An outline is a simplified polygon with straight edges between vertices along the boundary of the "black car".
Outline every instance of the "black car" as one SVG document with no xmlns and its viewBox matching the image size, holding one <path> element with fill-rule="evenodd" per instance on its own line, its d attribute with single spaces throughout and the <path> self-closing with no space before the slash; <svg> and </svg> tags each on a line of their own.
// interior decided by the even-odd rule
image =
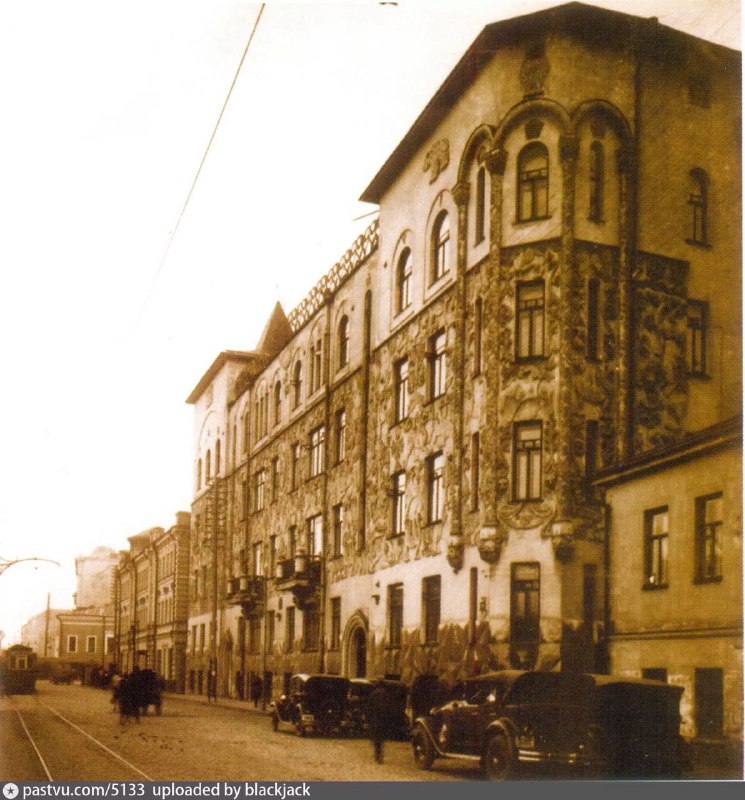
<svg viewBox="0 0 745 800">
<path fill-rule="evenodd" d="M 285 722 L 293 725 L 298 735 L 302 736 L 310 731 L 321 734 L 328 734 L 341 727 L 345 714 L 350 681 L 346 678 L 334 675 L 316 674 L 297 674 L 291 677 L 288 694 L 281 696 L 277 702 L 271 704 L 272 730 L 278 730 L 280 722 Z"/>
<path fill-rule="evenodd" d="M 389 738 L 396 739 L 404 739 L 408 737 L 409 729 L 409 722 L 406 711 L 409 691 L 406 684 L 398 680 L 386 679 L 375 682 L 362 678 L 351 679 L 346 705 L 345 724 L 351 733 L 361 735 L 367 731 L 366 707 L 368 699 L 377 684 L 381 685 L 386 693 L 390 728 L 388 732 Z"/>
<path fill-rule="evenodd" d="M 660 682 L 566 672 L 524 672 L 511 670 L 488 674 L 469 680 L 458 686 L 450 700 L 417 719 L 412 735 L 414 759 L 421 768 L 429 769 L 437 757 L 464 759 L 479 764 L 486 777 L 497 780 L 510 779 L 527 767 L 567 771 L 577 776 L 596 777 L 679 777 L 683 767 L 683 744 L 679 732 L 680 723 L 679 706 L 682 688 Z"/>
</svg>

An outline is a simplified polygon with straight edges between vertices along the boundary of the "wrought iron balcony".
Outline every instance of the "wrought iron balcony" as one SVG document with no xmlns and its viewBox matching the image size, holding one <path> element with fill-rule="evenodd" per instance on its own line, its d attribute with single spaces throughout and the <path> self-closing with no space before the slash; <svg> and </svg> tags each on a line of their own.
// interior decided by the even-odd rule
<svg viewBox="0 0 745 800">
<path fill-rule="evenodd" d="M 227 595 L 227 602 L 231 605 L 240 605 L 244 616 L 255 616 L 263 613 L 265 602 L 265 576 L 243 575 L 228 580 Z"/>
<path fill-rule="evenodd" d="M 279 561 L 277 565 L 276 576 L 276 590 L 281 591 L 289 591 L 293 594 L 295 605 L 301 610 L 318 602 L 320 591 L 322 560 L 320 556 L 311 556 L 301 553 L 292 558 Z"/>
</svg>

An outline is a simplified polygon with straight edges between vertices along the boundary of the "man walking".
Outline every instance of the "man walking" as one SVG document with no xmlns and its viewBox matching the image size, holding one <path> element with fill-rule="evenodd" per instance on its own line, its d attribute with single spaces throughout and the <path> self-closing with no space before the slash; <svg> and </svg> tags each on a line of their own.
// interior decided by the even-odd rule
<svg viewBox="0 0 745 800">
<path fill-rule="evenodd" d="M 383 746 L 390 724 L 389 698 L 382 681 L 378 680 L 375 685 L 373 690 L 369 696 L 366 707 L 366 717 L 368 725 L 368 731 L 373 747 L 374 756 L 376 763 L 383 764 Z"/>
</svg>

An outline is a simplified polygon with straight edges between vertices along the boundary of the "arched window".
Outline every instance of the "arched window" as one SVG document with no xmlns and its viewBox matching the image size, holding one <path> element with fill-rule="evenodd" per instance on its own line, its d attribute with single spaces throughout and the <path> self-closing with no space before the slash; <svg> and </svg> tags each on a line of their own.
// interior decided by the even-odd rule
<svg viewBox="0 0 745 800">
<path fill-rule="evenodd" d="M 399 258 L 396 270 L 396 312 L 399 313 L 411 305 L 412 256 L 410 248 L 405 248 Z"/>
<path fill-rule="evenodd" d="M 484 240 L 486 227 L 486 170 L 484 166 L 480 166 L 477 173 L 475 195 L 475 220 L 474 243 L 478 244 Z"/>
<path fill-rule="evenodd" d="M 518 157 L 518 197 L 517 220 L 521 222 L 545 218 L 548 214 L 548 171 L 549 165 L 547 148 L 541 142 L 532 142 L 525 146 Z"/>
<path fill-rule="evenodd" d="M 216 442 L 215 449 L 215 475 L 219 476 L 220 472 L 221 462 L 221 440 L 218 438 Z"/>
<path fill-rule="evenodd" d="M 688 203 L 690 214 L 690 236 L 687 241 L 691 244 L 708 245 L 708 176 L 706 172 L 698 167 L 689 172 L 689 192 Z"/>
<path fill-rule="evenodd" d="M 435 221 L 432 233 L 432 253 L 431 276 L 431 283 L 434 283 L 443 277 L 450 267 L 450 228 L 449 217 L 446 211 L 441 211 Z"/>
<path fill-rule="evenodd" d="M 340 320 L 338 328 L 338 368 L 340 369 L 347 365 L 349 361 L 349 318 L 345 315 Z"/>
<path fill-rule="evenodd" d="M 604 149 L 601 141 L 594 141 L 590 147 L 589 162 L 589 220 L 599 222 L 603 220 L 604 180 Z"/>
<path fill-rule="evenodd" d="M 205 461 L 205 482 L 208 483 L 211 479 L 211 451 L 207 450 Z"/>
<path fill-rule="evenodd" d="M 274 425 L 276 426 L 280 424 L 281 420 L 281 383 L 279 380 L 275 383 L 274 390 Z"/>
<path fill-rule="evenodd" d="M 293 408 L 298 408 L 300 404 L 302 395 L 302 363 L 299 359 L 295 364 L 293 375 Z"/>
<path fill-rule="evenodd" d="M 202 459 L 200 458 L 197 463 L 196 485 L 196 489 L 199 490 L 201 489 L 202 481 Z"/>
</svg>

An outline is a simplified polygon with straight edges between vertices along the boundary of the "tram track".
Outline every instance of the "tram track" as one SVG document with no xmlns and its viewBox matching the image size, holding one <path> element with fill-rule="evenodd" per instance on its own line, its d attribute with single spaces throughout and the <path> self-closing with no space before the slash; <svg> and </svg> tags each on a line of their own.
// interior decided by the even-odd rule
<svg viewBox="0 0 745 800">
<path fill-rule="evenodd" d="M 30 746 L 34 756 L 27 755 L 25 759 L 25 771 L 33 773 L 34 777 L 6 776 L 17 779 L 46 780 L 51 782 L 75 780 L 143 780 L 151 781 L 155 779 L 53 707 L 37 697 L 29 698 L 29 702 L 22 706 L 18 698 L 14 697 L 10 699 L 10 706 L 16 717 L 26 743 Z M 83 738 L 83 746 L 72 743 L 70 735 Z M 15 765 L 8 763 L 5 770 Z M 31 766 L 30 761 L 34 761 L 36 769 Z M 116 766 L 112 773 L 112 765 Z"/>
</svg>

